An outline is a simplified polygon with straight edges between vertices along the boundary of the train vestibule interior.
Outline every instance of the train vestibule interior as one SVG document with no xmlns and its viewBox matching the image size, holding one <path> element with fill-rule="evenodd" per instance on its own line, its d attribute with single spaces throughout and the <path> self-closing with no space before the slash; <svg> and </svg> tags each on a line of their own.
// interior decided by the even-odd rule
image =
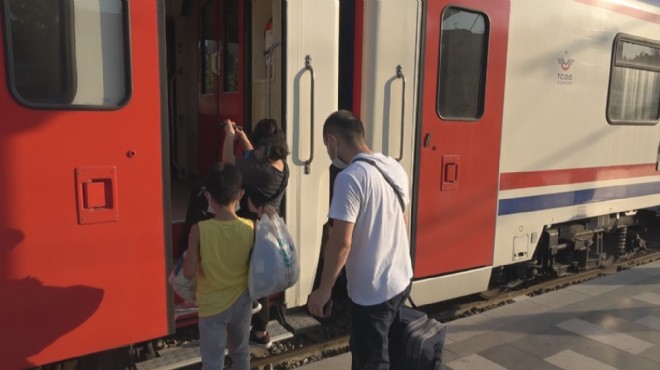
<svg viewBox="0 0 660 370">
<path fill-rule="evenodd" d="M 281 122 L 282 18 L 281 2 L 270 0 L 241 1 L 237 0 L 202 0 L 196 1 L 166 0 L 166 33 L 168 113 L 170 145 L 170 161 L 174 255 L 178 255 L 183 247 L 177 237 L 177 224 L 184 222 L 193 184 L 200 181 L 213 163 L 219 160 L 219 149 L 224 137 L 220 124 L 224 119 L 233 119 L 249 133 L 254 124 L 264 118 L 273 118 Z"/>
</svg>

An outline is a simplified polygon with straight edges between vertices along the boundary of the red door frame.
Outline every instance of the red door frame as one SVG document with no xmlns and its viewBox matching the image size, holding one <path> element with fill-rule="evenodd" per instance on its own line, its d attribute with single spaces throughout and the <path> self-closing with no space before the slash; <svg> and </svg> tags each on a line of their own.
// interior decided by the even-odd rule
<svg viewBox="0 0 660 370">
<path fill-rule="evenodd" d="M 420 110 L 421 122 L 418 133 L 418 164 L 415 175 L 416 214 L 413 233 L 414 243 L 414 274 L 416 278 L 427 277 L 492 265 L 497 202 L 497 196 L 506 56 L 508 37 L 509 1 L 475 0 L 437 0 L 428 2 L 426 8 L 422 65 Z M 470 122 L 440 119 L 436 108 L 438 92 L 439 52 L 443 11 L 449 6 L 471 10 L 485 14 L 489 25 L 489 32 L 484 111 L 480 119 Z"/>
</svg>

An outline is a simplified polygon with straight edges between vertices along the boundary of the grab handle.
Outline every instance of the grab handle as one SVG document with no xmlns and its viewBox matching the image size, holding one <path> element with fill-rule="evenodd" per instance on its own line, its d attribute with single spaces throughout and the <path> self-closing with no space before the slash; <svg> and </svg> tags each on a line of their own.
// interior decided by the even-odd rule
<svg viewBox="0 0 660 370">
<path fill-rule="evenodd" d="M 311 170 L 311 164 L 313 160 L 314 154 L 314 104 L 315 82 L 315 75 L 314 70 L 311 63 L 311 56 L 307 55 L 305 58 L 305 69 L 311 73 L 311 83 L 310 106 L 310 154 L 309 159 L 305 161 L 304 173 L 309 174 Z"/>
<path fill-rule="evenodd" d="M 396 79 L 402 79 L 402 87 L 403 91 L 402 91 L 401 114 L 401 121 L 400 144 L 400 151 L 399 155 L 395 160 L 400 161 L 403 157 L 404 134 L 405 120 L 405 113 L 406 91 L 406 78 L 403 72 L 403 68 L 401 65 L 397 65 L 396 70 Z"/>
</svg>

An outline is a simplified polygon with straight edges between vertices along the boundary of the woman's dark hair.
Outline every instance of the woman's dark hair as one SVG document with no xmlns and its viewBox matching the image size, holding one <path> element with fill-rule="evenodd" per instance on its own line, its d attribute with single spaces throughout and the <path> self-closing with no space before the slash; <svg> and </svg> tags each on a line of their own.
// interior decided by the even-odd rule
<svg viewBox="0 0 660 370">
<path fill-rule="evenodd" d="M 265 158 L 270 161 L 281 160 L 285 160 L 289 153 L 285 135 L 274 119 L 262 119 L 256 125 L 252 133 L 252 141 L 255 149 L 264 148 L 265 154 Z"/>
</svg>

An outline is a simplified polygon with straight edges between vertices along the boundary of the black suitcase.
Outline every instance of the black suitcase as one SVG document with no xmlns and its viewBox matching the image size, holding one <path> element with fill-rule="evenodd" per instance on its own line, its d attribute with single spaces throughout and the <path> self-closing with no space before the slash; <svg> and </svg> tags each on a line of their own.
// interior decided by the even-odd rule
<svg viewBox="0 0 660 370">
<path fill-rule="evenodd" d="M 390 370 L 443 370 L 442 356 L 446 333 L 446 326 L 434 319 L 428 318 L 426 314 L 418 310 L 402 305 L 400 312 L 400 318 L 398 322 L 394 322 L 390 340 Z"/>
</svg>

